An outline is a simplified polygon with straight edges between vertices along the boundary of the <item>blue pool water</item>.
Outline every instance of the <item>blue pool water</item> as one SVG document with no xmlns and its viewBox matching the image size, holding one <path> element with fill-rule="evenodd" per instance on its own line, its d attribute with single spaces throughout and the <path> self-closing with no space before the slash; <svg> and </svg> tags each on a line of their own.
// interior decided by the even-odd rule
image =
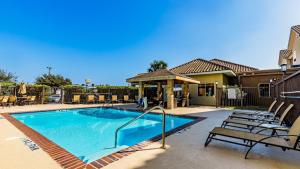
<svg viewBox="0 0 300 169">
<path fill-rule="evenodd" d="M 142 118 L 126 127 L 120 130 L 118 140 L 118 145 L 116 148 L 112 148 L 114 145 L 114 134 L 117 128 L 132 119 L 140 115 L 138 112 L 103 108 L 87 108 L 83 109 L 61 110 L 18 114 L 14 114 L 13 117 L 30 127 L 84 161 L 89 162 L 96 160 L 102 157 L 118 151 L 122 149 L 161 134 L 162 122 L 162 116 L 157 114 L 147 114 Z M 166 130 L 168 131 L 192 121 L 192 119 L 166 115 Z"/>
</svg>

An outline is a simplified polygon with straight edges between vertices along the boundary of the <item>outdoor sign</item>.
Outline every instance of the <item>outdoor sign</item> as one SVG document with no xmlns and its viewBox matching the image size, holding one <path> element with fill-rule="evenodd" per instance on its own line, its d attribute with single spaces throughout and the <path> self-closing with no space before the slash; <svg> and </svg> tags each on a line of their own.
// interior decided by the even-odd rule
<svg viewBox="0 0 300 169">
<path fill-rule="evenodd" d="M 227 89 L 228 91 L 228 99 L 237 99 L 237 98 L 236 95 L 237 97 L 236 90 L 237 89 L 232 88 Z"/>
</svg>

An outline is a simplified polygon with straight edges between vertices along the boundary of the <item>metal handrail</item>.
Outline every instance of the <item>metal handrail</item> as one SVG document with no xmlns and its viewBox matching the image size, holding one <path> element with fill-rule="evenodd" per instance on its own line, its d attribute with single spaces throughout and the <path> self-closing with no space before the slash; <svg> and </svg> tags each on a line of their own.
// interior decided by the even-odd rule
<svg viewBox="0 0 300 169">
<path fill-rule="evenodd" d="M 165 126 L 166 121 L 165 110 L 160 106 L 156 106 L 148 110 L 139 116 L 129 121 L 116 129 L 115 134 L 115 141 L 114 148 L 116 148 L 117 147 L 118 133 L 121 129 L 136 121 L 137 120 L 150 112 L 156 109 L 160 109 L 162 112 L 162 124 L 163 122 L 162 127 L 162 144 L 161 148 L 165 148 L 165 138 L 166 124 Z"/>
<path fill-rule="evenodd" d="M 296 99 L 300 99 L 300 96 L 288 96 L 280 95 L 281 98 Z"/>
<path fill-rule="evenodd" d="M 288 92 L 281 92 L 281 94 L 293 94 L 300 93 L 300 91 L 292 91 Z"/>
</svg>

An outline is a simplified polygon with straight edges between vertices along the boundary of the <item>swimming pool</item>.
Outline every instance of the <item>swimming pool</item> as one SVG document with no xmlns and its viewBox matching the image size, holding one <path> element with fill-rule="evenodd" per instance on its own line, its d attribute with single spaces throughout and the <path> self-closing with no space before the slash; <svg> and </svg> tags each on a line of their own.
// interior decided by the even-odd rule
<svg viewBox="0 0 300 169">
<path fill-rule="evenodd" d="M 115 138 L 114 135 L 117 128 L 132 119 L 140 115 L 139 112 L 106 108 L 86 108 L 82 109 L 59 110 L 43 112 L 37 112 L 17 114 L 11 115 L 18 120 L 41 134 L 79 158 L 86 163 L 93 161 L 138 143 L 152 138 L 160 134 L 161 134 L 162 123 L 160 114 L 148 114 L 131 124 L 120 130 L 117 142 L 117 147 L 114 147 Z M 166 117 L 166 131 L 169 131 L 183 125 L 193 121 L 194 119 L 168 115 Z"/>
</svg>

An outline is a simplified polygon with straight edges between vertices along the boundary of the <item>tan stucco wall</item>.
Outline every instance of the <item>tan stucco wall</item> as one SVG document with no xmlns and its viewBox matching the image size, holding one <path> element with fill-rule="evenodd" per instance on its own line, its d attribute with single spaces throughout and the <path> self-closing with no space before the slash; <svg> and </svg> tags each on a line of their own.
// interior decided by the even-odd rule
<svg viewBox="0 0 300 169">
<path fill-rule="evenodd" d="M 295 65 L 300 65 L 300 37 L 297 37 L 295 46 L 296 56 L 296 62 L 292 63 Z"/>
<path fill-rule="evenodd" d="M 204 105 L 209 105 L 214 106 L 216 101 L 215 96 L 198 96 L 198 84 L 190 84 L 190 88 L 191 104 Z M 218 82 L 218 87 L 222 87 L 222 86 L 227 84 L 228 81 L 226 76 L 222 74 L 210 74 L 206 75 L 201 75 L 189 76 L 195 79 L 200 81 L 201 84 L 212 83 Z M 215 87 L 215 94 L 216 92 L 216 85 Z"/>
<path fill-rule="evenodd" d="M 296 60 L 294 63 L 293 58 L 293 54 L 291 55 L 288 65 L 289 67 L 289 64 L 296 65 L 300 65 L 300 37 L 293 31 L 291 31 L 289 42 L 288 49 L 292 50 L 293 52 L 296 51 Z"/>
</svg>

